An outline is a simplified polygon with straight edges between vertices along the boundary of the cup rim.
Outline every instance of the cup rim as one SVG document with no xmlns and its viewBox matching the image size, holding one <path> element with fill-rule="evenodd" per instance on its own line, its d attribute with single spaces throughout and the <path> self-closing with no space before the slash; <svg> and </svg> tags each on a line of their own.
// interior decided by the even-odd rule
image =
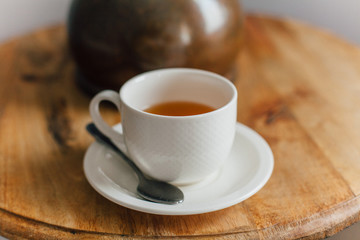
<svg viewBox="0 0 360 240">
<path fill-rule="evenodd" d="M 203 117 L 212 115 L 224 110 L 230 106 L 232 102 L 237 101 L 237 90 L 233 83 L 228 79 L 216 73 L 204 70 L 191 68 L 161 68 L 163 69 L 158 69 L 145 72 L 135 76 L 126 81 L 119 91 L 120 98 L 122 103 L 132 110 L 146 116 L 158 118 L 175 119 L 190 119 Z M 134 81 L 144 81 L 144 78 L 141 78 L 145 75 L 152 74 L 159 72 L 174 72 L 176 71 L 185 72 L 189 73 L 190 72 L 209 76 L 217 79 L 228 85 L 231 89 L 233 93 L 232 97 L 227 103 L 220 107 L 212 111 L 200 114 L 183 116 L 173 116 L 156 114 L 150 113 L 134 107 L 129 104 L 124 100 L 123 95 L 126 88 L 129 85 Z"/>
</svg>

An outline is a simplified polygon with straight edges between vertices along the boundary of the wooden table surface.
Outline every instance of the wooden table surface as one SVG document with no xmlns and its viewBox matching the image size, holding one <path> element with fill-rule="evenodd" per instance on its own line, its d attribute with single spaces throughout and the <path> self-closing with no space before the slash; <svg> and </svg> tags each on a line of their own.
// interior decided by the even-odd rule
<svg viewBox="0 0 360 240">
<path fill-rule="evenodd" d="M 67 50 L 65 28 L 61 26 L 45 29 L 0 45 L 0 235 L 13 239 L 114 239 L 169 238 L 177 236 L 182 239 L 320 239 L 331 235 L 360 220 L 360 50 L 344 41 L 321 30 L 291 21 L 250 15 L 246 22 L 246 46 L 237 63 L 240 70 L 235 82 L 239 93 L 238 120 L 259 132 L 269 143 L 274 153 L 275 165 L 272 177 L 262 190 L 250 198 L 232 207 L 215 212 L 189 216 L 163 216 L 141 213 L 116 205 L 98 194 L 86 181 L 82 167 L 84 153 L 93 140 L 86 132 L 84 127 L 90 120 L 88 105 L 90 98 L 77 88 L 74 82 L 74 65 Z M 113 109 L 103 109 L 107 120 L 114 124 L 120 119 Z"/>
</svg>

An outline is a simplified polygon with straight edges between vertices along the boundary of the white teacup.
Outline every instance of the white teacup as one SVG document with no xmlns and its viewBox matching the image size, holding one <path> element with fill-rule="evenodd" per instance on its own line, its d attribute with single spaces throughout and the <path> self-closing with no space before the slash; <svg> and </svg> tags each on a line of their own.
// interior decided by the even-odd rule
<svg viewBox="0 0 360 240">
<path fill-rule="evenodd" d="M 90 113 L 95 125 L 128 155 L 144 173 L 153 178 L 177 184 L 189 184 L 197 182 L 217 172 L 225 162 L 230 152 L 234 138 L 237 113 L 237 90 L 230 81 L 219 75 L 205 71 L 192 69 L 178 68 L 151 71 L 141 74 L 127 81 L 120 89 L 120 93 L 110 90 L 106 90 L 99 93 L 93 98 L 90 104 Z M 183 101 L 201 103 L 215 108 L 215 110 L 207 113 L 185 116 L 168 116 L 149 113 L 143 110 L 156 104 L 174 101 Z M 100 101 L 109 101 L 115 104 L 121 114 L 123 134 L 118 133 L 102 119 L 99 110 Z"/>
</svg>

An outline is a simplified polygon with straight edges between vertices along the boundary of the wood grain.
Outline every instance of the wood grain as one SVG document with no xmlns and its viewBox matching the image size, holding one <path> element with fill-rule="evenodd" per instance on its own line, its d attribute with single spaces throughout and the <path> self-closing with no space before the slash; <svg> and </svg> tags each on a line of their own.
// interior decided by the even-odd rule
<svg viewBox="0 0 360 240">
<path fill-rule="evenodd" d="M 189 216 L 161 216 L 142 213 L 119 206 L 107 200 L 95 192 L 86 181 L 82 168 L 83 155 L 92 140 L 87 134 L 84 127 L 90 120 L 88 105 L 90 98 L 75 86 L 74 65 L 67 49 L 64 25 L 42 30 L 0 45 L 0 235 L 14 239 L 140 239 L 144 238 L 213 239 L 320 239 L 331 235 L 360 220 L 360 110 L 360 50 L 331 34 L 297 22 L 258 16 L 248 16 L 246 20 L 246 46 L 236 62 L 239 70 L 235 83 L 239 92 L 238 120 L 259 132 L 269 143 L 275 155 L 275 167 L 272 177 L 263 189 L 249 199 L 232 207 L 212 213 Z M 114 109 L 105 106 L 102 110 L 107 121 L 113 124 L 120 120 Z"/>
</svg>

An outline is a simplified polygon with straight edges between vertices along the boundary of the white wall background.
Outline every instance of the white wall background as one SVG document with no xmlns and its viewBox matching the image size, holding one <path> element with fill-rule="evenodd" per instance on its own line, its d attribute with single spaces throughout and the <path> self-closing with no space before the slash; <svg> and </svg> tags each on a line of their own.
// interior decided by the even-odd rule
<svg viewBox="0 0 360 240">
<path fill-rule="evenodd" d="M 256 12 L 265 13 L 278 16 L 295 18 L 300 20 L 328 30 L 346 39 L 350 42 L 360 45 L 360 0 L 258 0 L 243 0 L 243 4 L 246 12 Z M 0 43 L 8 40 L 18 35 L 24 34 L 38 28 L 63 22 L 66 20 L 67 13 L 71 0 L 0 0 Z M 355 240 L 360 239 L 360 223 L 353 226 L 328 239 L 330 240 Z M 1 236 L 0 240 L 5 240 Z"/>
<path fill-rule="evenodd" d="M 70 0 L 0 0 L 0 43 L 12 37 L 25 33 L 42 26 L 51 25 L 57 23 L 62 22 L 66 19 L 68 7 L 69 9 Z"/>
<path fill-rule="evenodd" d="M 360 0 L 278 0 L 243 0 L 243 4 L 247 12 L 265 12 L 273 15 L 291 17 L 327 29 L 351 42 L 360 45 Z"/>
</svg>

